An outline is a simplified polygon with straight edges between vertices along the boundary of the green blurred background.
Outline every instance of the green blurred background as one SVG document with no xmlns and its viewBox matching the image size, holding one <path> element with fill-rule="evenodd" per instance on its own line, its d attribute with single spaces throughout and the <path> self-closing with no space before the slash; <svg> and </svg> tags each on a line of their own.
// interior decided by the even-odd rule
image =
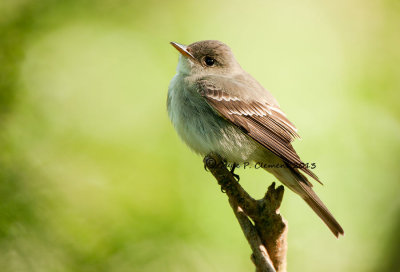
<svg viewBox="0 0 400 272">
<path fill-rule="evenodd" d="M 249 248 L 227 202 L 210 173 L 204 171 L 201 158 L 193 153 L 179 140 L 166 114 L 167 87 L 175 72 L 178 54 L 168 43 L 174 41 L 186 44 L 205 39 L 218 39 L 230 45 L 241 65 L 274 94 L 303 137 L 295 146 L 304 161 L 317 163 L 316 172 L 324 182 L 325 186 L 315 185 L 315 189 L 343 226 L 346 234 L 337 241 L 320 219 L 296 196 L 287 190 L 281 211 L 289 223 L 288 271 L 400 271 L 400 166 L 400 2 L 393 0 L 379 1 L 343 0 L 328 2 L 315 0 L 297 1 L 146 1 L 100 0 L 96 1 L 2 0 L 0 4 L 0 271 L 26 271 L 253 271 Z M 274 178 L 262 170 L 239 170 L 242 185 L 255 197 L 261 197 Z"/>
</svg>

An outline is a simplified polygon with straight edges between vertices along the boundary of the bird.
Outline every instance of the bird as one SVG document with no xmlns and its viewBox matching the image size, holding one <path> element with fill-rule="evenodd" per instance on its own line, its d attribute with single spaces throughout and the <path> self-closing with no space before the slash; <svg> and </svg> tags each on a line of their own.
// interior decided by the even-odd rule
<svg viewBox="0 0 400 272">
<path fill-rule="evenodd" d="M 293 147 L 291 142 L 300 137 L 295 126 L 281 109 L 276 99 L 255 79 L 240 66 L 229 46 L 222 42 L 215 40 L 205 40 L 192 43 L 188 46 L 174 42 L 170 44 L 180 52 L 175 75 L 168 86 L 167 105 L 168 115 L 177 133 L 190 149 L 202 156 L 215 152 L 232 165 L 232 173 L 236 165 L 247 162 L 260 163 L 271 165 L 281 165 L 285 167 L 267 167 L 264 169 L 276 177 L 280 182 L 302 198 L 322 220 L 336 237 L 344 234 L 344 230 L 313 190 L 309 177 L 322 184 L 318 177 L 308 167 L 298 167 L 304 164 Z"/>
</svg>

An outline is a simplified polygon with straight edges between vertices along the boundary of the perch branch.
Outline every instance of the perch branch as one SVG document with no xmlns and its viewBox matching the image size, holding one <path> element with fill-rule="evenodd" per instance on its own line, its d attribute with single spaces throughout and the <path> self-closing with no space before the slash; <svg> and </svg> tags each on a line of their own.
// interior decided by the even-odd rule
<svg viewBox="0 0 400 272">
<path fill-rule="evenodd" d="M 269 186 L 268 191 L 262 199 L 258 200 L 253 199 L 241 186 L 228 169 L 219 155 L 210 152 L 204 159 L 205 167 L 213 174 L 221 188 L 221 190 L 227 194 L 229 202 L 245 236 L 252 250 L 251 259 L 256 267 L 256 272 L 274 272 L 272 271 L 282 272 L 286 271 L 287 233 L 287 223 L 279 213 L 279 209 L 283 196 L 284 190 L 283 186 L 275 187 L 275 183 Z"/>
</svg>

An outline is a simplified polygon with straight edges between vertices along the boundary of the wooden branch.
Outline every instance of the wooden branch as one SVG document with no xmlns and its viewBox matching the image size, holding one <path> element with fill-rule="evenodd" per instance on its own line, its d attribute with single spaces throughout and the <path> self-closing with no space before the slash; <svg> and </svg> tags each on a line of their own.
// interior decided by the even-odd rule
<svg viewBox="0 0 400 272">
<path fill-rule="evenodd" d="M 268 191 L 262 199 L 258 200 L 253 199 L 241 186 L 230 171 L 226 167 L 221 157 L 213 153 L 209 153 L 204 159 L 205 168 L 209 170 L 217 180 L 223 192 L 226 192 L 231 206 L 246 238 L 253 252 L 251 258 L 256 267 L 256 272 L 286 272 L 287 234 L 287 223 L 279 213 L 279 208 L 282 201 L 284 190 L 283 186 L 275 187 L 275 183 L 269 186 Z"/>
</svg>

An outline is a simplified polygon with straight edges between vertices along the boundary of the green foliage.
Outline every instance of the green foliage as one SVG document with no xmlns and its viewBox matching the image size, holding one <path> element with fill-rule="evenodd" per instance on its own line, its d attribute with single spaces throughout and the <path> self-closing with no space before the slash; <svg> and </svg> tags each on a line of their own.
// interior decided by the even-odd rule
<svg viewBox="0 0 400 272">
<path fill-rule="evenodd" d="M 400 214 L 399 190 L 400 130 L 399 86 L 399 5 L 394 1 L 367 3 L 359 1 L 343 1 L 327 3 L 311 0 L 306 3 L 266 1 L 248 3 L 237 1 L 173 1 L 169 2 L 117 0 L 83 1 L 23 0 L 0 2 L 0 271 L 246 271 L 253 269 L 249 257 L 250 252 L 224 196 L 209 173 L 204 172 L 201 158 L 192 153 L 180 142 L 167 117 L 165 105 L 168 84 L 175 72 L 178 54 L 167 42 L 174 41 L 186 44 L 203 39 L 218 39 L 230 45 L 242 66 L 274 94 L 305 140 L 294 143 L 303 160 L 317 165 L 316 172 L 326 186 L 315 185 L 316 190 L 344 227 L 346 235 L 338 241 L 304 203 L 287 190 L 281 211 L 289 223 L 289 271 L 373 271 L 387 262 L 387 271 L 393 271 L 398 265 L 397 255 L 385 253 L 398 250 L 397 218 Z M 261 196 L 273 179 L 262 170 L 239 170 L 242 184 L 255 196 Z"/>
</svg>

